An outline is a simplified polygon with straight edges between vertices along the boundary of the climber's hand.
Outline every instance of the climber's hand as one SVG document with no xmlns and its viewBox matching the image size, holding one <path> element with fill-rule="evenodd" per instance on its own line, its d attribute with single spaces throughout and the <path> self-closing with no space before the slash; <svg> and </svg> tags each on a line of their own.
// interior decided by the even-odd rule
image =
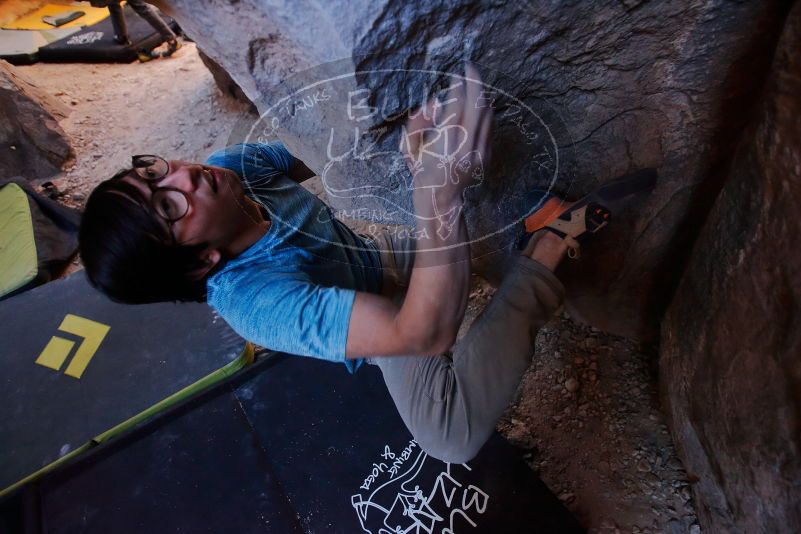
<svg viewBox="0 0 801 534">
<path fill-rule="evenodd" d="M 478 184 L 483 180 L 485 167 L 488 163 L 492 117 L 492 108 L 484 105 L 485 100 L 481 99 L 481 80 L 476 68 L 467 64 L 464 77 L 454 78 L 444 101 L 432 99 L 408 120 L 401 139 L 401 150 L 413 175 L 415 192 L 421 194 L 427 189 L 439 205 L 446 205 L 462 202 L 462 193 L 467 188 Z"/>
</svg>

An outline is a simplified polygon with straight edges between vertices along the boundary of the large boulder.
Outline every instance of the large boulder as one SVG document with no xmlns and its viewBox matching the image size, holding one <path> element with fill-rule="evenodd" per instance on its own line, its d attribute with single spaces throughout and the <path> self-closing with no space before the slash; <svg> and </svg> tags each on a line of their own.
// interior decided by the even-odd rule
<svg viewBox="0 0 801 534">
<path fill-rule="evenodd" d="M 560 274 L 568 288 L 568 307 L 573 315 L 607 331 L 643 338 L 653 337 L 680 274 L 690 244 L 722 182 L 721 173 L 766 71 L 787 6 L 776 0 L 731 3 L 723 0 L 568 2 L 501 2 L 457 0 L 393 2 L 386 0 L 281 1 L 163 0 L 157 1 L 217 64 L 224 68 L 265 116 L 261 123 L 243 131 L 253 141 L 278 137 L 323 178 L 329 201 L 341 214 L 392 222 L 413 223 L 409 189 L 411 179 L 396 151 L 405 117 L 444 83 L 442 72 L 460 73 L 464 59 L 476 62 L 486 84 L 486 100 L 497 109 L 492 164 L 480 185 L 468 192 L 467 216 L 475 255 L 496 282 L 519 230 L 519 216 L 533 204 L 531 189 L 539 188 L 570 196 L 580 195 L 623 173 L 645 167 L 658 167 L 661 179 L 650 197 L 617 216 L 617 223 L 584 254 L 588 259 L 565 266 Z"/>
<path fill-rule="evenodd" d="M 49 95 L 23 76 L 7 62 L 0 60 L 0 179 L 18 175 L 31 179 L 47 178 L 59 172 L 63 165 L 73 159 L 75 155 L 68 138 L 57 122 L 70 111 L 54 97 Z"/>
<path fill-rule="evenodd" d="M 221 92 L 228 97 L 244 104 L 254 112 L 257 112 L 254 105 L 239 86 L 223 68 L 200 49 L 197 50 L 198 55 L 204 65 L 212 75 L 216 85 Z"/>
<path fill-rule="evenodd" d="M 669 411 L 673 435 L 688 472 L 697 480 L 694 486 L 699 515 L 706 533 L 801 533 L 801 221 L 801 53 L 801 4 L 796 3 L 784 30 L 771 75 L 752 127 L 744 137 L 730 166 L 729 177 L 708 218 L 663 324 L 660 369 L 663 397 Z"/>
</svg>

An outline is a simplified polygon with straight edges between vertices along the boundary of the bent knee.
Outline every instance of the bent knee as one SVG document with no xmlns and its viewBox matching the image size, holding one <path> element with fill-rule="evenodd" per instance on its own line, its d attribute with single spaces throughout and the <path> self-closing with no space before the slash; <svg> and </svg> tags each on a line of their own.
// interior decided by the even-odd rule
<svg viewBox="0 0 801 534">
<path fill-rule="evenodd" d="M 463 413 L 451 411 L 446 415 L 442 413 L 434 417 L 430 412 L 427 417 L 411 419 L 407 425 L 415 440 L 424 452 L 433 457 L 444 462 L 458 464 L 467 462 L 473 459 L 491 436 L 495 429 L 494 421 L 484 420 L 472 420 Z"/>
</svg>

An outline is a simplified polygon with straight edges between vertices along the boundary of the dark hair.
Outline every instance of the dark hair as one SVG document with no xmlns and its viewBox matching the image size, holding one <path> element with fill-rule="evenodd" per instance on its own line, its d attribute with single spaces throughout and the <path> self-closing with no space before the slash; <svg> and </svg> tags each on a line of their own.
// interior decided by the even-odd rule
<svg viewBox="0 0 801 534">
<path fill-rule="evenodd" d="M 167 301 L 204 301 L 206 294 L 205 280 L 194 280 L 187 276 L 189 272 L 203 265 L 201 256 L 206 244 L 186 245 L 175 244 L 168 229 L 157 217 L 142 194 L 135 186 L 120 179 L 129 174 L 131 170 L 124 170 L 95 188 L 88 198 L 82 218 L 79 234 L 79 247 L 82 260 L 90 283 L 115 301 L 134 304 Z"/>
</svg>

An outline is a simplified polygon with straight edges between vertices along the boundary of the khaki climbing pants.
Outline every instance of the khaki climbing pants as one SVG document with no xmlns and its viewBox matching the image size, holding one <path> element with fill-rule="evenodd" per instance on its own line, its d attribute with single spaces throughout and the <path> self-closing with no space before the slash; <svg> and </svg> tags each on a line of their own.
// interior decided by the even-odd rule
<svg viewBox="0 0 801 534">
<path fill-rule="evenodd" d="M 489 303 L 465 334 L 448 353 L 428 357 L 412 356 L 376 357 L 368 361 L 381 369 L 386 385 L 404 422 L 422 449 L 432 456 L 446 462 L 463 463 L 473 458 L 491 435 L 499 418 L 514 396 L 523 375 L 531 363 L 537 332 L 556 312 L 563 300 L 564 288 L 553 273 L 536 261 L 522 255 L 517 258 Z M 413 239 L 396 237 L 397 233 L 385 230 L 372 240 L 380 253 L 385 282 L 390 281 L 402 287 L 408 286 L 413 263 L 415 244 Z"/>
</svg>

